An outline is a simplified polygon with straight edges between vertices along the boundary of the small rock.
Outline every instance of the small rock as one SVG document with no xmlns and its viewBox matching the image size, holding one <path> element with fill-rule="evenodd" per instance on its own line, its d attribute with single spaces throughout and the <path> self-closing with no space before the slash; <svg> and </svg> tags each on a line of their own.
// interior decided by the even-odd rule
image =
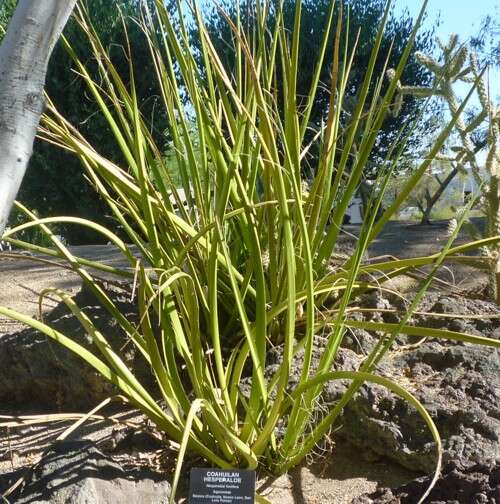
<svg viewBox="0 0 500 504">
<path fill-rule="evenodd" d="M 125 471 L 116 463 L 106 456 L 90 441 L 70 441 L 56 444 L 44 457 L 24 484 L 15 502 L 19 504 L 35 503 L 40 504 L 88 504 L 92 503 L 107 504 L 135 503 L 162 504 L 168 501 L 171 489 L 168 482 L 155 473 L 144 470 L 138 471 Z"/>
<path fill-rule="evenodd" d="M 151 433 L 146 431 L 139 431 L 133 428 L 129 428 L 119 431 L 112 436 L 117 440 L 113 451 L 116 452 L 151 452 L 162 448 L 163 444 L 159 438 Z"/>
</svg>

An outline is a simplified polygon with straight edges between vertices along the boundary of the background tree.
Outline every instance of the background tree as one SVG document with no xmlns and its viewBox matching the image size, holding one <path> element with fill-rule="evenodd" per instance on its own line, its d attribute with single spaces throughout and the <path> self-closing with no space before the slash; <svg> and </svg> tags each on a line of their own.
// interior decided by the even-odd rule
<svg viewBox="0 0 500 504">
<path fill-rule="evenodd" d="M 467 168 L 471 169 L 478 185 L 481 184 L 480 168 L 475 155 L 489 143 L 487 139 L 489 128 L 487 119 L 490 113 L 485 84 L 482 80 L 478 90 L 478 97 L 481 108 L 472 107 L 457 120 L 456 127 L 458 143 L 464 145 L 453 145 L 440 155 L 441 160 L 449 162 L 451 168 L 446 175 L 433 174 L 435 184 L 432 189 L 428 186 L 419 201 L 418 205 L 422 212 L 422 224 L 430 224 L 430 218 L 433 207 L 441 197 L 455 177 L 461 172 L 467 174 Z M 450 115 L 456 114 L 461 103 L 456 92 L 456 87 L 459 82 L 470 84 L 474 83 L 479 71 L 478 60 L 476 54 L 470 52 L 467 45 L 460 43 L 457 34 L 452 34 L 446 44 L 439 41 L 441 53 L 436 60 L 428 54 L 419 52 L 416 56 L 420 63 L 433 73 L 433 85 L 429 87 L 400 85 L 399 90 L 401 96 L 411 95 L 416 97 L 425 98 L 435 96 L 445 103 Z"/>
<path fill-rule="evenodd" d="M 8 22 L 11 18 L 14 12 L 15 8 L 17 4 L 17 0 L 3 0 L 0 6 L 0 41 L 2 40 L 5 34 L 5 30 Z"/>
<path fill-rule="evenodd" d="M 42 216 L 70 215 L 83 217 L 114 227 L 107 217 L 106 206 L 86 181 L 79 161 L 74 155 L 42 140 L 36 140 L 25 180 L 20 189 L 18 199 Z M 126 27 L 134 64 L 136 86 L 142 112 L 152 127 L 159 145 L 166 147 L 167 143 L 165 114 L 156 105 L 159 94 L 147 43 L 140 28 L 133 18 L 140 15 L 140 0 L 87 0 L 81 3 L 88 10 L 89 16 L 95 30 L 124 81 L 129 82 L 129 64 L 127 52 L 127 43 L 123 25 Z M 123 161 L 108 125 L 94 100 L 89 95 L 85 84 L 75 71 L 75 64 L 61 40 L 55 48 L 47 70 L 46 91 L 61 113 L 66 116 L 91 143 L 99 146 L 102 154 L 118 163 Z M 74 19 L 70 19 L 63 33 L 77 56 L 85 62 L 92 78 L 99 82 L 99 65 L 93 57 L 89 42 Z M 61 226 L 58 230 L 73 244 L 93 242 L 98 238 L 89 230 Z M 8 20 L 15 6 L 14 0 L 7 0 L 0 10 L 0 23 Z"/>
<path fill-rule="evenodd" d="M 498 6 L 496 7 L 496 13 L 485 17 L 482 21 L 477 35 L 471 39 L 471 46 L 478 55 L 481 64 L 485 65 L 486 64 L 492 67 L 500 68 L 500 24 Z"/>
<path fill-rule="evenodd" d="M 347 35 L 350 47 L 353 47 L 358 36 L 357 48 L 346 94 L 345 123 L 350 113 L 349 104 L 356 102 L 356 97 L 361 87 L 369 59 L 377 27 L 383 16 L 387 0 L 341 0 L 345 19 L 349 16 L 349 31 Z M 330 3 L 330 0 L 303 0 L 301 32 L 303 36 L 299 62 L 300 71 L 297 86 L 297 96 L 305 96 L 310 87 Z M 375 74 L 382 77 L 386 64 L 390 67 L 398 63 L 413 26 L 413 19 L 406 10 L 398 16 L 392 11 L 389 18 L 376 67 Z M 389 117 L 378 136 L 376 153 L 373 154 L 365 174 L 367 178 L 376 177 L 379 167 L 402 124 L 411 121 L 417 117 L 420 106 L 415 97 L 406 97 L 398 118 Z M 205 14 L 207 28 L 218 53 L 223 59 L 225 66 L 231 71 L 235 64 L 235 56 L 232 31 L 226 19 L 217 8 L 207 7 Z M 414 56 L 415 51 L 433 52 L 433 29 L 421 32 L 417 37 L 412 54 L 402 77 L 417 86 L 426 86 L 430 84 L 432 76 L 428 70 L 419 65 Z M 319 93 L 311 115 L 311 128 L 317 129 L 328 113 L 329 93 L 326 84 Z M 250 36 L 255 28 L 253 10 L 255 2 L 248 0 L 240 2 L 240 17 Z M 284 18 L 285 25 L 291 33 L 293 29 L 296 0 L 284 0 Z M 321 76 L 321 82 L 329 82 L 332 62 L 332 41 L 329 45 Z M 221 5 L 233 20 L 237 17 L 237 4 L 231 0 L 224 0 Z M 423 139 L 421 134 L 414 134 L 408 143 L 408 151 L 414 151 L 422 145 Z M 274 22 L 274 18 L 271 14 L 268 29 Z M 199 40 L 193 28 L 193 41 Z M 336 17 L 338 16 L 341 2 L 338 1 Z M 430 123 L 423 126 L 429 131 Z"/>
<path fill-rule="evenodd" d="M 428 225 L 432 224 L 431 217 L 439 202 L 448 191 L 452 183 L 460 173 L 456 165 L 447 159 L 438 159 L 429 167 L 429 171 L 422 178 L 409 198 L 409 203 L 415 205 L 421 213 L 420 224 L 424 225 Z M 456 199 L 448 201 L 448 203 L 461 206 L 464 200 L 463 195 L 460 201 Z"/>
<path fill-rule="evenodd" d="M 423 97 L 436 96 L 446 104 L 450 115 L 457 115 L 464 101 L 456 93 L 456 84 L 460 81 L 475 86 L 479 108 L 472 109 L 469 114 L 459 114 L 454 126 L 458 142 L 447 156 L 443 154 L 442 158 L 447 159 L 459 170 L 466 170 L 482 192 L 479 201 L 479 206 L 484 215 L 486 223 L 484 233 L 468 222 L 468 227 L 474 239 L 480 236 L 491 237 L 500 235 L 500 106 L 492 99 L 478 57 L 474 51 L 470 51 L 467 45 L 460 45 L 458 35 L 452 34 L 447 44 L 440 43 L 442 55 L 438 61 L 428 54 L 418 54 L 418 59 L 436 75 L 433 88 L 399 85 L 400 95 L 410 94 Z M 490 279 L 489 286 L 489 295 L 500 305 L 500 248 L 498 244 L 483 246 L 481 251 L 488 258 Z M 483 168 L 479 155 L 484 150 L 486 158 Z"/>
</svg>

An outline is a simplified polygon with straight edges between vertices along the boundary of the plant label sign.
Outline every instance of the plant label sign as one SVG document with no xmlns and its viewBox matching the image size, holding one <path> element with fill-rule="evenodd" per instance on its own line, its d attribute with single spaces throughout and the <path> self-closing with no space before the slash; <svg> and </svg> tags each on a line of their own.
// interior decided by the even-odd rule
<svg viewBox="0 0 500 504">
<path fill-rule="evenodd" d="M 255 500 L 255 471 L 249 470 L 225 470 L 209 468 L 192 468 L 190 474 L 189 504 L 254 504 Z"/>
</svg>

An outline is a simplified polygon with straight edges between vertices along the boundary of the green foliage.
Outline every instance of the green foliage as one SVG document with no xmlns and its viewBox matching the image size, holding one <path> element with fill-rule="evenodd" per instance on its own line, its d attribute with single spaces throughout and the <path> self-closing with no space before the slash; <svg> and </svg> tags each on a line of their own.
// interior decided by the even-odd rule
<svg viewBox="0 0 500 504">
<path fill-rule="evenodd" d="M 478 53 L 482 65 L 487 65 L 498 68 L 500 67 L 500 34 L 499 7 L 495 6 L 495 11 L 483 19 L 477 35 L 471 39 L 471 45 L 474 51 Z"/>
<path fill-rule="evenodd" d="M 433 218 L 437 218 L 437 215 L 443 215 L 444 207 L 452 207 L 463 206 L 464 200 L 464 195 L 462 191 L 456 191 L 453 195 L 449 183 L 443 190 L 440 198 L 435 203 L 432 201 L 433 197 L 438 191 L 442 190 L 443 181 L 455 176 L 451 164 L 450 160 L 437 160 L 430 168 L 429 172 L 424 175 L 409 198 L 409 203 L 419 208 L 419 210 L 423 215 L 424 219 L 423 223 L 427 223 L 424 217 Z"/>
<path fill-rule="evenodd" d="M 80 164 L 73 154 L 62 150 L 56 146 L 37 140 L 18 199 L 42 216 L 69 215 L 84 217 L 112 227 L 117 223 L 110 218 L 105 203 L 84 179 Z M 92 22 L 117 71 L 124 81 L 128 83 L 129 67 L 126 45 L 130 44 L 134 61 L 139 62 L 136 68 L 136 83 L 140 109 L 147 119 L 160 149 L 167 150 L 166 118 L 159 103 L 159 90 L 154 77 L 155 72 L 149 57 L 149 49 L 139 26 L 130 17 L 139 14 L 139 3 L 135 0 L 86 0 L 85 4 Z M 117 163 L 123 163 L 123 156 L 112 139 L 112 135 L 107 122 L 93 100 L 87 95 L 85 82 L 75 73 L 76 65 L 65 49 L 63 43 L 59 42 L 55 49 L 49 65 L 46 84 L 46 93 L 57 103 L 60 110 L 92 144 L 99 145 L 101 153 Z M 98 65 L 89 42 L 81 36 L 81 32 L 76 21 L 71 19 L 65 29 L 64 34 L 74 50 L 77 57 L 86 62 L 88 70 L 94 79 L 99 79 Z M 90 230 L 76 230 L 73 226 L 62 225 L 61 233 L 73 244 L 95 242 L 103 238 Z M 127 27 L 128 41 L 124 37 L 123 24 Z"/>
<path fill-rule="evenodd" d="M 352 66 L 346 87 L 342 123 L 344 127 L 348 124 L 359 96 L 371 54 L 375 35 L 384 15 L 386 0 L 345 0 L 336 2 L 334 15 L 338 15 L 341 3 L 344 14 L 348 13 L 349 19 L 341 36 L 343 46 L 347 45 L 350 51 L 355 49 Z M 300 70 L 297 80 L 297 92 L 300 104 L 308 96 L 315 70 L 315 55 L 319 51 L 330 6 L 330 0 L 307 0 L 302 2 L 302 21 L 300 27 L 302 39 L 298 60 Z M 414 21 L 406 11 L 398 16 L 391 10 L 381 42 L 380 54 L 375 63 L 374 76 L 383 75 L 387 67 L 394 66 L 399 61 L 412 32 Z M 404 103 L 399 118 L 387 117 L 378 134 L 377 142 L 378 148 L 373 152 L 365 168 L 365 177 L 375 178 L 389 149 L 398 133 L 402 122 L 409 123 L 414 121 L 419 113 L 419 102 L 410 96 Z M 234 37 L 224 15 L 217 7 L 207 8 L 206 25 L 216 50 L 229 74 L 234 74 L 235 58 Z M 311 113 L 308 138 L 312 140 L 320 125 L 327 117 L 330 97 L 329 84 L 333 62 L 333 34 L 331 34 L 319 78 L 321 83 Z M 418 33 L 402 77 L 404 82 L 417 86 L 430 85 L 432 74 L 417 62 L 414 56 L 416 51 L 432 52 L 434 46 L 433 37 L 434 29 Z M 240 13 L 241 23 L 250 38 L 255 35 L 255 18 L 252 13 L 253 0 L 240 1 Z M 296 0 L 284 0 L 283 5 L 283 23 L 290 37 L 293 30 Z M 423 146 L 424 139 L 420 133 L 416 133 L 407 140 L 407 152 L 414 151 Z M 237 16 L 237 3 L 229 0 L 220 3 L 234 21 Z M 422 119 L 422 128 L 430 132 L 437 130 L 430 115 Z M 308 176 L 316 161 L 317 149 L 309 150 L 310 167 L 304 174 Z M 270 31 L 276 20 L 276 14 L 271 5 L 267 23 Z M 201 54 L 195 26 L 192 32 L 197 53 Z M 282 79 L 283 72 L 278 61 L 276 70 L 278 80 Z M 278 96 L 281 114 L 284 108 L 283 97 Z M 371 83 L 370 93 L 374 93 L 376 80 Z"/>
<path fill-rule="evenodd" d="M 438 268 L 446 261 L 482 261 L 463 254 L 471 248 L 499 241 L 500 237 L 452 248 L 461 221 L 441 253 L 422 258 L 363 263 L 364 253 L 421 178 L 441 148 L 464 107 L 460 107 L 387 210 L 375 221 L 384 193 L 410 135 L 398 134 L 384 163 L 386 170 L 377 181 L 353 256 L 339 264 L 330 262 L 346 209 L 358 187 L 395 94 L 400 77 L 411 54 L 414 31 L 394 72 L 394 79 L 384 89 L 376 74 L 388 9 L 373 39 L 373 48 L 353 111 L 346 126 L 343 106 L 352 69 L 349 46 L 341 36 L 346 18 L 330 10 L 309 90 L 305 95 L 298 92 L 302 15 L 297 3 L 293 34 L 289 36 L 280 11 L 275 12 L 275 23 L 267 33 L 271 2 L 255 2 L 257 35 L 249 41 L 239 20 L 233 27 L 236 63 L 234 76 L 226 73 L 196 6 L 192 14 L 197 23 L 204 70 L 193 54 L 182 9 L 174 18 L 159 0 L 154 11 L 143 10 L 142 24 L 149 44 L 185 201 L 184 207 L 165 158 L 140 109 L 134 65 L 127 81 L 123 80 L 83 12 L 77 19 L 99 56 L 99 80 L 95 80 L 71 48 L 67 47 L 105 119 L 124 160 L 121 164 L 102 155 L 100 144 L 91 145 L 52 104 L 43 121 L 43 137 L 64 147 L 80 158 L 87 176 L 125 231 L 127 242 L 97 223 L 72 217 L 39 219 L 27 210 L 34 222 L 10 230 L 3 238 L 10 239 L 30 225 L 39 227 L 52 239 L 55 249 L 36 249 L 66 260 L 110 313 L 149 366 L 157 384 L 148 389 L 125 364 L 119 354 L 67 294 L 57 289 L 44 292 L 62 298 L 96 344 L 93 354 L 41 322 L 0 306 L 0 314 L 25 322 L 74 351 L 110 380 L 169 437 L 186 447 L 219 467 L 262 467 L 278 474 L 301 462 L 337 420 L 343 408 L 366 381 L 381 384 L 410 402 L 419 412 L 434 436 L 440 466 L 440 440 L 432 418 L 412 395 L 388 379 L 375 374 L 376 367 L 401 333 L 462 341 L 500 347 L 499 341 L 456 332 L 411 326 L 410 319 Z M 356 296 L 381 287 L 390 278 L 426 264 L 431 270 L 399 324 L 358 321 L 351 314 Z M 54 222 L 78 224 L 99 233 L 118 248 L 128 268 L 116 268 L 75 257 L 50 232 Z M 306 134 L 318 91 L 327 48 L 334 51 L 332 75 L 328 82 L 332 99 L 320 136 L 321 146 L 311 185 L 305 193 L 300 178 L 309 146 Z M 331 371 L 345 332 L 350 326 L 376 331 L 381 338 L 357 371 Z M 134 294 L 140 314 L 137 325 L 122 314 L 94 277 L 96 269 L 135 281 Z M 337 404 L 316 423 L 315 405 L 323 384 L 332 379 L 350 379 L 351 385 Z M 269 351 L 280 344 L 283 355 L 272 376 L 268 376 Z M 291 366 L 299 351 L 303 355 L 299 383 L 290 385 Z M 312 357 L 318 335 L 325 343 L 317 366 Z M 275 76 L 275 62 L 279 62 L 286 80 Z M 333 50 L 329 44 L 329 31 L 335 33 Z M 283 96 L 282 109 L 274 97 Z M 194 120 L 197 135 L 191 134 Z"/>
<path fill-rule="evenodd" d="M 22 241 L 33 245 L 45 247 L 49 247 L 52 245 L 52 241 L 43 230 L 38 227 L 30 226 L 16 233 L 16 238 Z M 32 220 L 23 212 L 17 208 L 13 208 L 10 220 L 11 227 L 18 227 Z M 58 227 L 53 225 L 52 229 L 56 234 L 58 231 Z M 37 213 L 33 213 L 34 217 L 38 217 Z"/>
<path fill-rule="evenodd" d="M 12 16 L 16 6 L 18 0 L 2 0 L 2 3 L 0 5 L 0 41 L 2 40 L 9 21 Z"/>
</svg>

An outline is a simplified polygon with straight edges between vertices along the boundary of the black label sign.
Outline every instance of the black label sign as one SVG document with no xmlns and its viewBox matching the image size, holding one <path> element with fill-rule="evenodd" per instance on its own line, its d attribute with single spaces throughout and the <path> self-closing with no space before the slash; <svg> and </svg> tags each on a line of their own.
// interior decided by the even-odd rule
<svg viewBox="0 0 500 504">
<path fill-rule="evenodd" d="M 229 470 L 198 468 L 191 468 L 190 481 L 189 504 L 254 504 L 255 500 L 255 471 L 247 470 Z"/>
</svg>

